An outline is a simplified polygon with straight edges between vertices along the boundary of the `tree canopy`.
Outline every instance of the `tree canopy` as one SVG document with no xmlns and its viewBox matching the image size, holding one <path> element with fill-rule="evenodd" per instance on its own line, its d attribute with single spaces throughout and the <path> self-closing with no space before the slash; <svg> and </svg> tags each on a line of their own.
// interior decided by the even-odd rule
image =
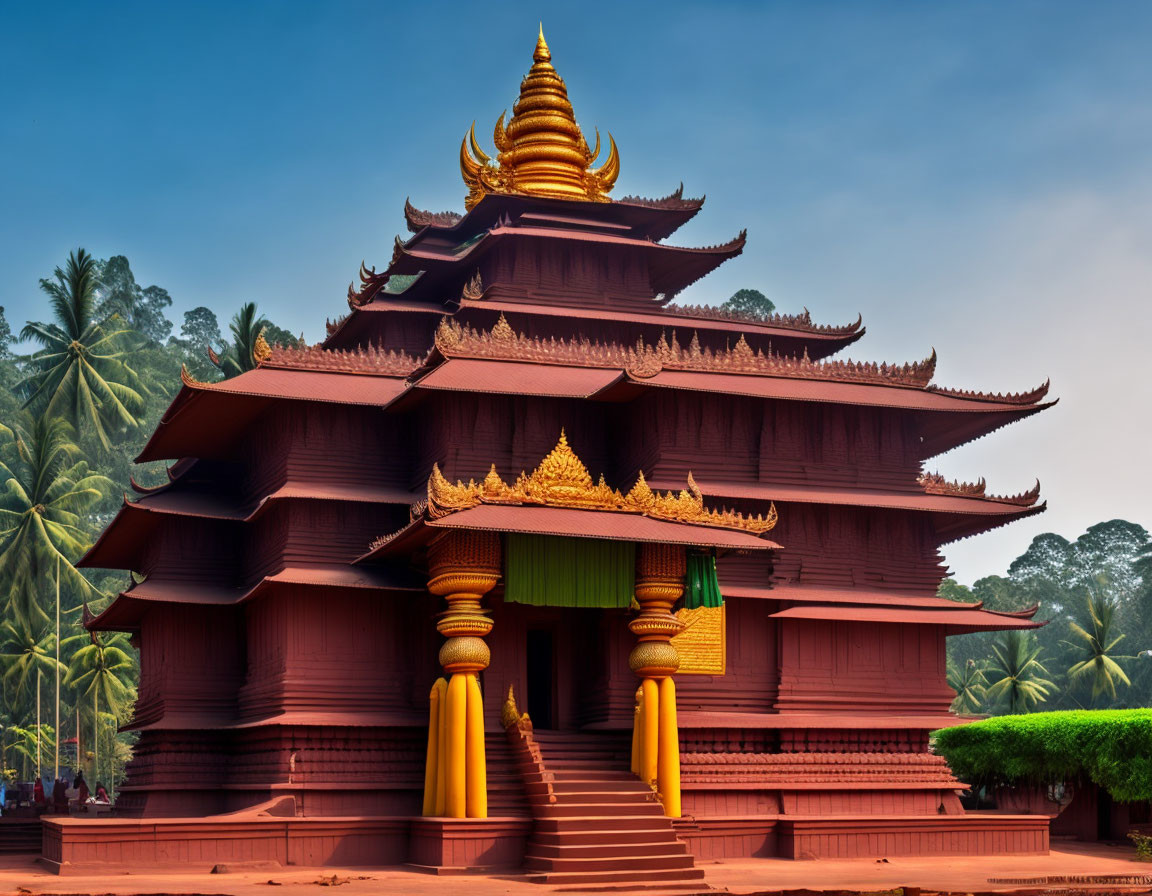
<svg viewBox="0 0 1152 896">
<path fill-rule="evenodd" d="M 1152 545 L 1146 528 L 1125 520 L 1112 520 L 1092 525 L 1074 541 L 1050 532 L 1036 536 L 1026 551 L 1011 564 L 1007 576 L 988 576 L 976 581 L 971 589 L 947 578 L 938 591 L 940 597 L 960 601 L 982 601 L 988 610 L 1011 611 L 1038 605 L 1037 620 L 1047 623 L 1027 639 L 1033 662 L 1029 675 L 1041 681 L 1039 688 L 1026 687 L 1017 696 L 1017 710 L 1152 706 Z M 958 670 L 971 661 L 990 683 L 978 712 L 1010 712 L 1015 685 L 994 683 L 1005 679 L 1005 658 L 1024 662 L 1021 643 L 1010 644 L 1008 634 L 976 633 L 948 638 L 949 662 Z M 953 705 L 957 711 L 973 712 L 968 695 Z"/>
<path fill-rule="evenodd" d="M 96 307 L 98 275 L 96 261 L 82 249 L 72 253 L 63 269 L 56 267 L 53 278 L 39 282 L 55 318 L 48 323 L 30 322 L 22 329 L 21 337 L 37 342 L 43 347 L 30 357 L 31 372 L 24 382 L 29 393 L 24 405 L 48 416 L 67 420 L 78 434 L 89 434 L 106 450 L 110 448 L 113 433 L 138 426 L 137 415 L 144 405 L 144 390 L 137 372 L 128 364 L 126 338 L 133 332 L 122 325 L 115 314 L 101 314 Z"/>
<path fill-rule="evenodd" d="M 81 742 L 72 761 L 87 766 L 91 774 L 114 783 L 129 754 L 134 735 L 117 731 L 132 715 L 136 694 L 137 662 L 134 649 L 124 635 L 92 636 L 82 628 L 81 607 L 86 604 L 98 612 L 127 584 L 122 571 L 79 571 L 75 565 L 120 506 L 132 476 L 141 483 L 166 481 L 164 463 L 136 465 L 132 462 L 179 387 L 181 363 L 201 380 L 220 378 L 208 351 L 236 352 L 236 339 L 244 339 L 241 363 L 251 367 L 257 336 L 270 343 L 296 343 L 292 336 L 246 305 L 233 321 L 233 344 L 225 347 L 216 314 L 202 305 L 184 313 L 178 336 L 168 316 L 173 299 L 162 286 L 140 286 L 126 257 L 119 255 L 100 261 L 79 248 L 41 284 L 45 321 L 29 321 L 20 334 L 38 347 L 31 355 L 19 355 L 10 324 L 0 307 L 0 587 L 5 603 L 0 631 L 0 742 L 6 758 L 22 762 L 25 776 L 36 774 L 36 762 L 55 764 L 55 684 L 60 681 L 61 718 L 75 718 Z M 54 631 L 57 612 L 60 616 L 60 637 Z"/>
<path fill-rule="evenodd" d="M 775 312 L 775 304 L 759 290 L 748 288 L 739 290 L 720 306 L 722 310 L 752 317 L 767 318 Z"/>
</svg>

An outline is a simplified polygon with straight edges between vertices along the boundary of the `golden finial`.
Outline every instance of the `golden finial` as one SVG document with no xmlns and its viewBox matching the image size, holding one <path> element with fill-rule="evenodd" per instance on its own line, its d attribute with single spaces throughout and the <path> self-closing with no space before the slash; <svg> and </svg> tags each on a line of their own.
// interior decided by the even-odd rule
<svg viewBox="0 0 1152 896">
<path fill-rule="evenodd" d="M 550 51 L 544 36 L 541 22 L 539 25 L 539 36 L 533 56 L 534 62 L 549 62 L 551 59 Z"/>
<path fill-rule="evenodd" d="M 487 193 L 514 193 L 555 198 L 606 201 L 619 173 L 618 149 L 609 133 L 609 156 L 599 169 L 591 168 L 601 151 L 598 131 L 594 149 L 590 149 L 575 119 L 565 84 L 551 64 L 551 53 L 543 34 L 542 23 L 533 56 L 534 63 L 521 83 L 520 95 L 506 126 L 503 113 L 495 126 L 493 138 L 498 153 L 496 165 L 477 143 L 474 123 L 461 144 L 460 163 L 462 176 L 470 191 L 464 204 L 470 211 Z"/>
</svg>

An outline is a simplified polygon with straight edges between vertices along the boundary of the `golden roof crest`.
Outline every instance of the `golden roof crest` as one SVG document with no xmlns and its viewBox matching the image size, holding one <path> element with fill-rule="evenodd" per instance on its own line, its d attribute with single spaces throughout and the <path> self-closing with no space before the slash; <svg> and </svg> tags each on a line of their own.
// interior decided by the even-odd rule
<svg viewBox="0 0 1152 896">
<path fill-rule="evenodd" d="M 606 201 L 619 173 L 620 164 L 616 144 L 609 133 L 609 154 L 600 169 L 591 168 L 601 152 L 600 136 L 597 130 L 594 150 L 590 149 L 580 128 L 576 122 L 565 84 L 551 63 L 551 55 L 541 28 L 533 56 L 534 63 L 521 83 L 520 94 L 506 126 L 503 112 L 494 129 L 493 141 L 498 152 L 495 165 L 476 141 L 474 122 L 460 147 L 461 174 L 469 190 L 464 206 L 470 211 L 487 193 L 512 193 L 567 199 Z"/>
<path fill-rule="evenodd" d="M 608 486 L 603 476 L 595 480 L 570 446 L 563 430 L 556 447 L 544 458 L 530 476 L 522 472 L 512 485 L 505 483 L 493 465 L 482 481 L 450 483 L 435 464 L 428 482 L 427 514 L 434 519 L 483 504 L 533 505 L 640 514 L 669 521 L 739 530 L 761 535 L 772 529 L 778 520 L 774 503 L 766 515 L 746 516 L 738 512 L 705 507 L 702 494 L 690 473 L 687 478 L 687 488 L 677 494 L 653 492 L 642 473 L 626 495 Z"/>
</svg>

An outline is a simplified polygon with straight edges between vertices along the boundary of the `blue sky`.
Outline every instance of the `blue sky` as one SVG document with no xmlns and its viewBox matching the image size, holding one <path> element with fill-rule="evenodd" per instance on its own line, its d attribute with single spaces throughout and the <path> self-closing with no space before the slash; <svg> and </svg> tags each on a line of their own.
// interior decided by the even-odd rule
<svg viewBox="0 0 1152 896">
<path fill-rule="evenodd" d="M 948 559 L 963 581 L 1003 570 L 1037 532 L 1053 530 L 1072 538 L 1093 522 L 1122 516 L 1152 526 L 1152 466 L 1146 463 L 1152 390 L 1147 368 L 1152 279 L 1152 5 L 1141 3 L 860 2 L 584 4 L 284 3 L 0 4 L 0 300 L 14 326 L 44 313 L 36 281 L 81 244 L 98 256 L 126 254 L 140 282 L 168 288 L 179 312 L 205 303 L 225 321 L 240 303 L 254 299 L 273 320 L 316 341 L 325 319 L 345 312 L 344 293 L 360 262 L 385 266 L 406 195 L 420 208 L 461 209 L 464 192 L 457 170 L 458 141 L 474 118 L 481 136 L 514 100 L 541 20 L 582 125 L 614 133 L 623 161 L 617 192 L 663 196 L 683 180 L 689 195 L 708 194 L 704 212 L 673 240 L 691 244 L 717 243 L 748 227 L 747 252 L 683 296 L 685 302 L 719 302 L 744 285 L 762 289 L 786 312 L 808 307 L 819 321 L 840 324 L 863 313 L 869 334 L 849 351 L 854 358 L 905 361 L 939 351 L 938 383 L 971 388 L 1020 391 L 1051 377 L 1060 406 L 939 459 L 940 472 L 963 478 L 987 476 L 991 491 L 1018 491 L 1040 477 L 1051 509 L 1042 516 L 948 548 Z"/>
</svg>

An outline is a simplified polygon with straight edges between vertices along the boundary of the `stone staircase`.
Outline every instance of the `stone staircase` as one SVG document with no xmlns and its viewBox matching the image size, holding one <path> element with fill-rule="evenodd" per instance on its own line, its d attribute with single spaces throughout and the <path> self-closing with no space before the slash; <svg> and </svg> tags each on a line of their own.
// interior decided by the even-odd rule
<svg viewBox="0 0 1152 896">
<path fill-rule="evenodd" d="M 707 890 L 702 869 L 698 869 L 651 789 L 630 773 L 630 741 L 627 736 L 609 733 L 535 731 L 511 729 L 512 750 L 520 756 L 521 771 L 534 821 L 534 831 L 528 843 L 524 863 L 531 881 L 582 889 L 612 889 L 630 883 L 629 889 L 689 890 L 695 892 Z"/>
<path fill-rule="evenodd" d="M 42 833 L 41 822 L 39 818 L 15 818 L 5 817 L 0 822 L 0 854 L 30 853 L 40 854 L 42 846 Z"/>
<path fill-rule="evenodd" d="M 531 817 L 531 811 L 525 792 L 525 786 L 518 760 L 508 739 L 499 733 L 487 733 L 485 739 L 488 799 L 488 817 Z"/>
</svg>

